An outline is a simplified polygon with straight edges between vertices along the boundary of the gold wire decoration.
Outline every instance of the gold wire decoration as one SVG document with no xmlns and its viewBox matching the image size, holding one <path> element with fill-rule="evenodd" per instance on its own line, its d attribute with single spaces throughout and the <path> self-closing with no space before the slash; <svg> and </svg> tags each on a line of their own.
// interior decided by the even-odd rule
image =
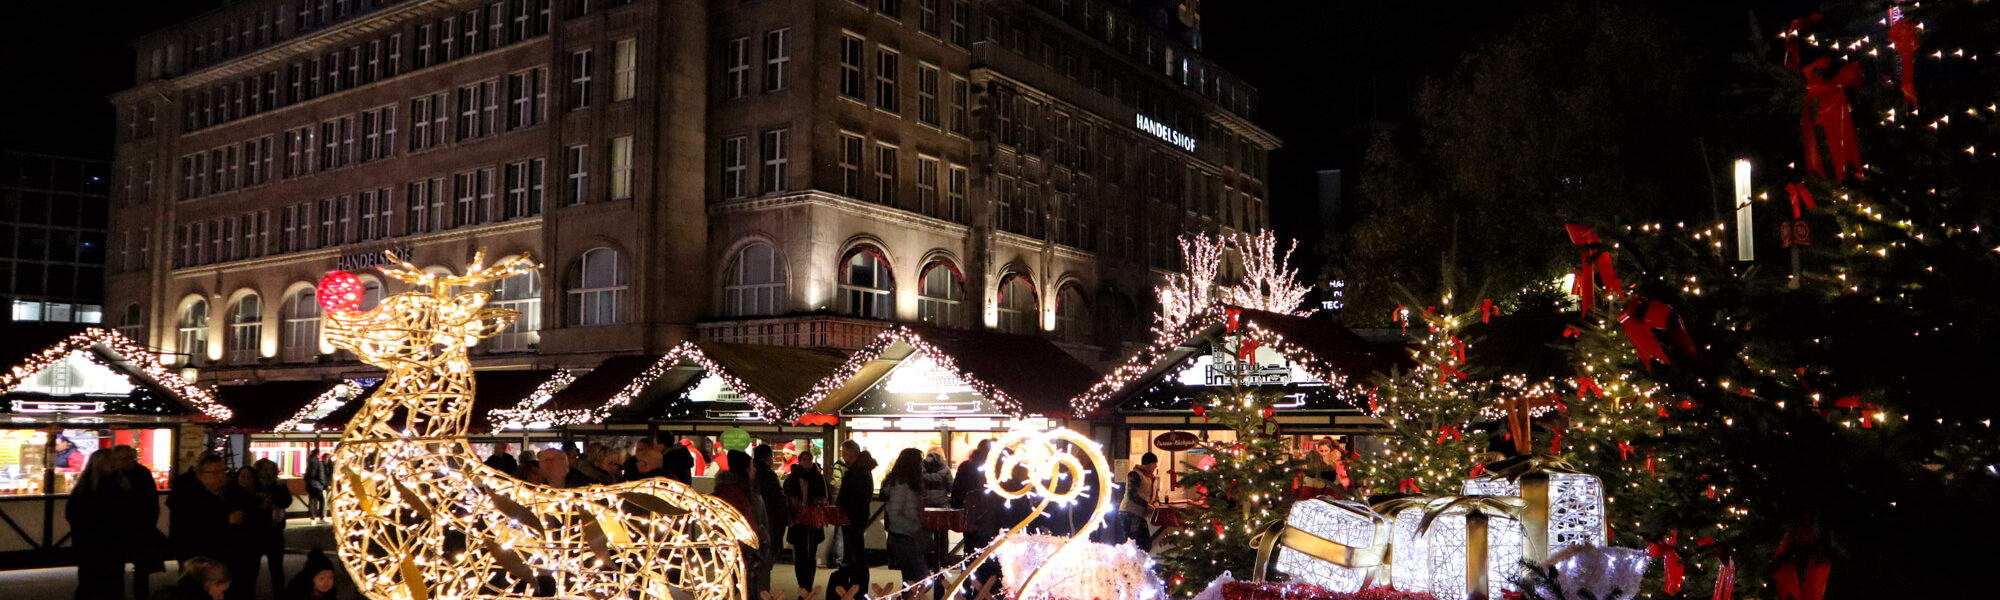
<svg viewBox="0 0 2000 600">
<path fill-rule="evenodd" d="M 1086 523 L 1017 585 L 1011 585 L 1014 597 L 1024 597 L 1037 592 L 1047 593 L 1032 586 L 1045 566 L 1059 563 L 1065 551 L 1088 542 L 1090 535 L 1102 525 L 1109 512 L 1113 475 L 1100 447 L 1088 437 L 1069 429 L 1060 428 L 1040 432 L 1016 429 L 996 440 L 983 467 L 988 477 L 987 490 L 1008 502 L 1027 499 L 1038 503 L 1027 516 L 969 561 L 946 589 L 955 590 L 1011 538 L 1020 534 L 1051 505 L 1069 505 L 1090 491 L 1095 504 Z M 1083 456 L 1059 446 L 1058 442 L 1065 442 Z M 1024 472 L 1025 478 L 1016 477 L 1017 470 Z"/>
<path fill-rule="evenodd" d="M 350 422 L 334 455 L 336 470 L 329 497 L 339 557 L 362 593 L 374 600 L 469 600 L 547 597 L 749 600 L 742 545 L 755 546 L 758 539 L 746 520 L 726 503 L 666 478 L 567 490 L 529 483 L 484 466 L 465 439 L 475 386 L 466 348 L 510 325 L 521 315 L 511 310 L 484 307 L 490 297 L 482 285 L 538 268 L 525 253 L 486 266 L 482 249 L 464 276 L 427 273 L 391 254 L 383 273 L 416 289 L 384 299 L 377 308 L 363 312 L 335 303 L 326 314 L 328 341 L 389 372 L 382 385 Z"/>
</svg>

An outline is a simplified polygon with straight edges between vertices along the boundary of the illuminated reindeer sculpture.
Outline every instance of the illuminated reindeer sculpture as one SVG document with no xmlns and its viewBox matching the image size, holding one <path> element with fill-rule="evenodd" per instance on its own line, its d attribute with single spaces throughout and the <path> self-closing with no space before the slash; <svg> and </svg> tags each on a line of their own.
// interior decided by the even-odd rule
<svg viewBox="0 0 2000 600">
<path fill-rule="evenodd" d="M 382 273 L 414 286 L 415 290 L 387 298 L 374 310 L 359 312 L 359 281 L 346 272 L 331 273 L 319 284 L 331 343 L 389 371 L 380 388 L 350 422 L 334 455 L 336 470 L 330 497 L 339 557 L 363 593 L 375 600 L 468 600 L 546 597 L 748 600 L 741 547 L 758 543 L 746 520 L 726 503 L 665 478 L 607 486 L 562 489 L 527 483 L 483 465 L 466 442 L 475 378 L 467 359 L 467 347 L 499 332 L 520 317 L 516 311 L 485 307 L 490 294 L 474 290 L 490 282 L 537 268 L 524 253 L 485 267 L 483 250 L 464 276 L 442 276 L 424 272 L 392 255 Z"/>
</svg>

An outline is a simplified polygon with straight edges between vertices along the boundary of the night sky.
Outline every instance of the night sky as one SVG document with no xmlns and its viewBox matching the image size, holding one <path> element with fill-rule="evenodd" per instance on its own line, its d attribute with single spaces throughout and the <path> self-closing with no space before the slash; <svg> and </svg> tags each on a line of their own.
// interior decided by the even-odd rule
<svg viewBox="0 0 2000 600">
<path fill-rule="evenodd" d="M 1282 2 L 1233 0 L 1210 0 L 1202 4 L 1207 53 L 1262 91 L 1258 122 L 1284 141 L 1272 158 L 1273 224 L 1308 248 L 1322 236 L 1314 171 L 1344 167 L 1351 191 L 1370 130 L 1405 125 L 1411 98 L 1426 77 L 1449 75 L 1463 52 L 1506 30 L 1516 17 L 1557 4 L 1550 1 L 1471 2 L 1436 0 Z M 127 40 L 218 6 L 222 0 L 81 0 L 8 3 L 1 26 L 9 58 L 0 68 L 14 89 L 4 96 L 6 125 L 0 147 L 110 159 L 114 115 L 105 97 L 130 85 L 133 59 Z M 1745 47 L 1751 8 L 1766 25 L 1807 13 L 1812 3 L 1795 0 L 1644 2 L 1702 46 L 1691 50 L 1723 58 Z M 1317 261 L 1309 259 L 1307 273 L 1317 273 Z"/>
</svg>

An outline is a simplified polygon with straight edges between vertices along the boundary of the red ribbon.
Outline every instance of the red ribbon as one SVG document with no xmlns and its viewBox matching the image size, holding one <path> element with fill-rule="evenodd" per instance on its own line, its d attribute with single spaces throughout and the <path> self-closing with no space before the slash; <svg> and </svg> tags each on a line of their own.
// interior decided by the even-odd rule
<svg viewBox="0 0 2000 600">
<path fill-rule="evenodd" d="M 1490 318 L 1498 314 L 1498 308 L 1490 298 L 1486 298 L 1481 300 L 1480 310 L 1482 317 L 1482 323 L 1490 323 Z"/>
<path fill-rule="evenodd" d="M 1654 360 L 1664 364 L 1672 364 L 1661 344 L 1661 340 L 1655 330 L 1662 331 L 1677 353 L 1687 356 L 1695 354 L 1693 344 L 1684 324 L 1670 306 L 1647 297 L 1635 295 L 1627 304 L 1617 319 L 1627 337 L 1631 339 L 1639 359 L 1649 367 Z"/>
<path fill-rule="evenodd" d="M 1600 282 L 1605 292 L 1617 298 L 1624 298 L 1623 286 L 1614 272 L 1612 257 L 1603 249 L 1603 242 L 1589 226 L 1578 224 L 1567 224 L 1566 229 L 1573 244 L 1585 247 L 1581 254 L 1579 269 L 1576 273 L 1572 292 L 1581 298 L 1581 310 L 1586 313 L 1590 312 L 1599 294 Z"/>
<path fill-rule="evenodd" d="M 1714 590 L 1712 594 L 1712 600 L 1733 600 L 1736 567 L 1732 559 L 1726 559 L 1718 571 Z"/>
<path fill-rule="evenodd" d="M 1225 309 L 1226 323 L 1226 333 L 1234 334 L 1240 327 L 1241 309 L 1232 307 Z"/>
<path fill-rule="evenodd" d="M 1586 376 L 1578 376 L 1576 380 L 1577 394 L 1579 398 L 1584 398 L 1587 392 L 1592 396 L 1601 398 L 1604 394 L 1602 390 L 1592 377 Z"/>
<path fill-rule="evenodd" d="M 1786 49 L 1785 66 L 1789 69 L 1797 69 L 1802 65 L 1799 40 L 1802 36 L 1802 30 L 1811 26 L 1821 19 L 1822 15 L 1817 13 L 1791 21 L 1788 25 L 1786 32 Z"/>
<path fill-rule="evenodd" d="M 1680 557 L 1675 548 L 1674 540 L 1676 532 L 1670 531 L 1667 536 L 1648 545 L 1647 552 L 1649 557 L 1663 559 L 1664 585 L 1664 592 L 1669 596 L 1679 595 L 1684 577 L 1684 566 Z"/>
<path fill-rule="evenodd" d="M 1380 411 L 1378 402 L 1379 388 L 1370 388 L 1368 401 L 1369 403 L 1369 408 L 1371 413 L 1379 414 Z"/>
<path fill-rule="evenodd" d="M 1401 480 L 1399 484 L 1399 491 L 1403 493 L 1417 494 L 1422 492 L 1416 484 L 1413 478 L 1406 477 Z"/>
<path fill-rule="evenodd" d="M 1255 350 L 1261 345 L 1256 339 L 1246 339 L 1238 346 L 1237 357 L 1238 361 L 1249 361 L 1254 355 Z"/>
<path fill-rule="evenodd" d="M 1621 462 L 1629 459 L 1634 449 L 1628 442 L 1619 439 L 1616 443 L 1617 449 L 1619 450 L 1621 458 L 1620 457 Z"/>
<path fill-rule="evenodd" d="M 1202 417 L 1204 423 L 1207 423 L 1209 419 L 1206 413 L 1207 413 L 1206 407 L 1202 405 L 1197 405 L 1192 408 L 1193 413 L 1198 416 Z"/>
<path fill-rule="evenodd" d="M 1818 547 L 1812 524 L 1809 517 L 1784 534 L 1774 556 L 1774 582 L 1780 600 L 1823 600 L 1830 571 L 1830 564 Z"/>
<path fill-rule="evenodd" d="M 1485 472 L 1485 464 L 1476 464 L 1471 470 L 1468 477 L 1473 478 L 1480 478 Z"/>
<path fill-rule="evenodd" d="M 1462 433 L 1457 426 L 1446 426 L 1441 429 L 1436 443 L 1443 444 L 1447 439 L 1462 440 Z"/>
<path fill-rule="evenodd" d="M 1562 439 L 1562 430 L 1558 429 L 1554 431 L 1554 432 L 1549 450 L 1550 454 L 1559 454 L 1559 449 Z"/>
<path fill-rule="evenodd" d="M 1802 217 L 1801 202 L 1806 209 L 1813 209 L 1817 208 L 1808 188 L 1801 182 L 1795 182 L 1786 185 L 1786 191 L 1789 197 L 1793 214 L 1795 219 Z"/>
<path fill-rule="evenodd" d="M 1898 5 L 1892 5 L 1888 11 L 1889 31 L 1889 39 L 1899 57 L 1899 88 L 1913 109 L 1918 105 L 1914 80 L 1915 61 L 1919 43 L 1917 39 L 1917 28 L 1914 22 L 1904 17 L 1898 0 Z"/>
<path fill-rule="evenodd" d="M 1842 181 L 1849 166 L 1853 167 L 1859 177 L 1861 163 L 1855 131 L 1845 89 L 1860 84 L 1864 75 L 1859 63 L 1848 63 L 1835 70 L 1830 78 L 1821 78 L 1821 70 L 1833 69 L 1830 59 L 1822 57 L 1802 70 L 1806 80 L 1807 101 L 1801 116 L 1801 124 L 1809 172 L 1819 177 L 1826 177 L 1819 155 L 1814 125 L 1823 131 L 1836 181 Z"/>
<path fill-rule="evenodd" d="M 1405 306 L 1399 304 L 1392 313 L 1392 320 L 1400 324 L 1404 333 L 1407 333 L 1408 320 L 1407 317 L 1407 310 Z"/>
</svg>

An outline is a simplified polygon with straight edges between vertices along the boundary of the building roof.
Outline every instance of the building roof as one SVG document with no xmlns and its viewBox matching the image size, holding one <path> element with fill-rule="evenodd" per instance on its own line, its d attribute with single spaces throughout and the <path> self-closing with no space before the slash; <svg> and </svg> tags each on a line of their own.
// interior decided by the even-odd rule
<svg viewBox="0 0 2000 600">
<path fill-rule="evenodd" d="M 137 384 L 159 394 L 184 410 L 187 414 L 218 421 L 230 419 L 234 412 L 217 401 L 210 391 L 188 381 L 161 364 L 153 353 L 114 330 L 80 324 L 58 323 L 14 324 L 0 336 L 0 367 L 0 392 L 11 392 L 29 377 L 73 352 L 87 351 L 92 359 L 130 378 Z"/>
<path fill-rule="evenodd" d="M 314 404 L 325 394 L 342 385 L 343 381 L 273 381 L 253 384 L 217 386 L 215 393 L 219 401 L 235 413 L 224 425 L 223 429 L 243 432 L 267 433 L 275 431 L 277 427 Z"/>
<path fill-rule="evenodd" d="M 1090 385 L 1097 377 L 1095 372 L 1044 338 L 983 331 L 963 330 L 906 325 L 886 329 L 798 402 L 798 411 L 835 414 L 889 374 L 900 361 L 921 352 L 952 372 L 1003 411 L 1016 418 L 1032 415 L 1061 416 L 1069 412 L 1067 399 Z"/>
<path fill-rule="evenodd" d="M 520 427 L 529 424 L 567 425 L 604 422 L 615 414 L 646 408 L 667 391 L 678 391 L 692 384 L 705 372 L 717 376 L 769 422 L 785 422 L 792 418 L 787 409 L 846 358 L 835 350 L 710 342 L 686 342 L 663 354 L 614 356 L 545 398 L 530 395 L 517 405 L 493 412 L 492 417 L 506 427 Z"/>
<path fill-rule="evenodd" d="M 535 394 L 550 382 L 568 382 L 569 372 L 552 369 L 535 369 L 531 370 L 482 370 L 474 372 L 474 397 L 468 433 L 475 435 L 490 433 L 495 429 L 490 413 L 496 409 L 514 406 L 524 398 Z M 341 429 L 350 421 L 369 398 L 379 391 L 381 386 L 377 385 L 359 397 L 359 401 L 351 401 L 330 413 L 319 421 L 321 429 Z"/>
<path fill-rule="evenodd" d="M 1353 386 L 1375 375 L 1410 363 L 1407 349 L 1371 342 L 1336 322 L 1250 309 L 1231 309 L 1204 314 L 1160 337 L 1117 366 L 1069 403 L 1076 417 L 1086 417 L 1116 403 L 1170 374 L 1177 366 L 1231 334 L 1230 319 L 1233 312 L 1238 326 L 1236 332 L 1249 335 L 1300 366 L 1308 373 L 1331 386 Z"/>
</svg>

